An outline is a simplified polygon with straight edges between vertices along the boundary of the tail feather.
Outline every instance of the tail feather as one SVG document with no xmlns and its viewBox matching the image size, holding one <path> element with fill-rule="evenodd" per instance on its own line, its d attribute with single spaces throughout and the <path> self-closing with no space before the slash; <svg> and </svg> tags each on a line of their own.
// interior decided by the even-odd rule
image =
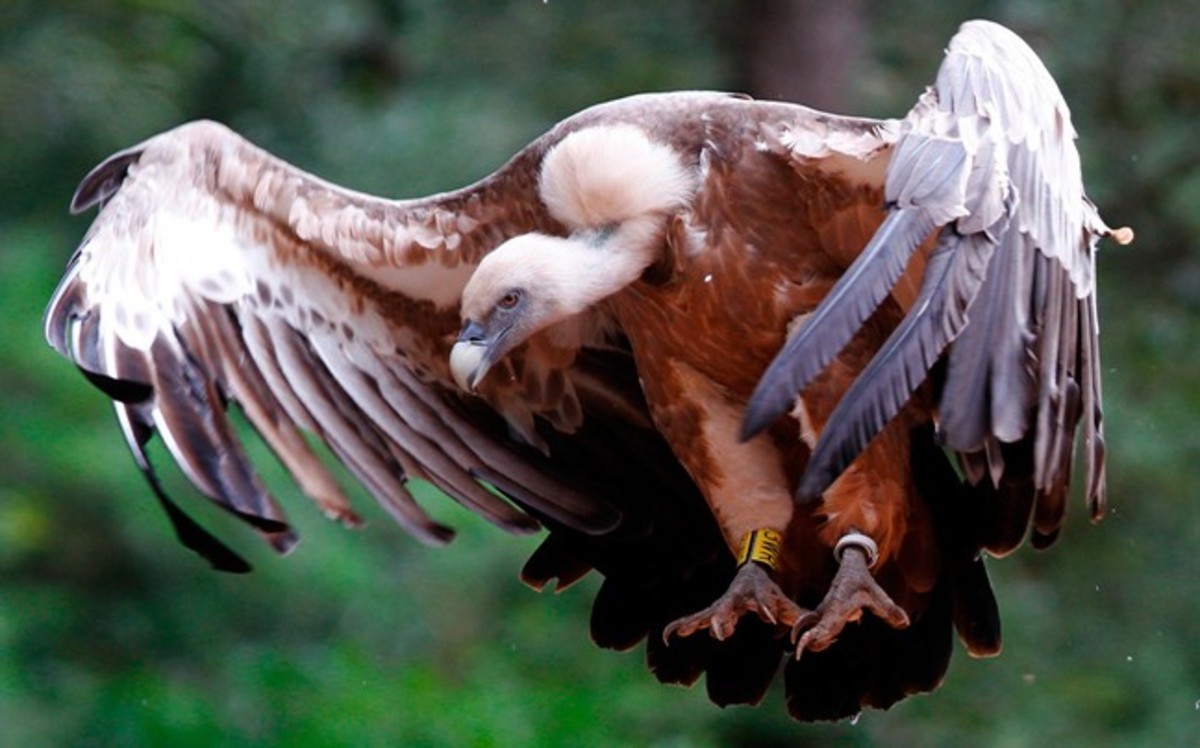
<svg viewBox="0 0 1200 748">
<path fill-rule="evenodd" d="M 848 626 L 833 646 L 821 652 L 807 652 L 798 660 L 789 661 L 785 669 L 785 687 L 788 711 L 794 718 L 804 721 L 833 721 L 851 718 L 866 708 L 887 709 L 907 696 L 934 690 L 943 680 L 952 653 L 951 624 L 952 594 L 949 585 L 943 582 L 932 593 L 929 608 L 906 629 L 896 631 L 874 617 L 865 616 L 857 625 Z"/>
</svg>

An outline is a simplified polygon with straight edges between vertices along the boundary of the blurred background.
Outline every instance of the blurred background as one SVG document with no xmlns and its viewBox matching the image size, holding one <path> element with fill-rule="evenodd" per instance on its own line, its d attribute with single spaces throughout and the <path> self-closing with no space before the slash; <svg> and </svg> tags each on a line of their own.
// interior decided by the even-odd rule
<svg viewBox="0 0 1200 748">
<path fill-rule="evenodd" d="M 500 0 L 293 0 L 287 3 L 145 0 L 5 0 L 0 11 L 0 623 L 0 743 L 7 745 L 656 745 L 660 746 L 1194 744 L 1200 734 L 1199 508 L 1194 483 L 1200 456 L 1200 143 L 1200 15 L 1191 1 L 866 1 Z M 402 197 L 457 187 L 486 174 L 554 122 L 591 103 L 639 91 L 728 88 L 855 114 L 901 117 L 931 79 L 958 24 L 973 16 L 997 19 L 1021 33 L 1047 62 L 1073 109 L 1090 193 L 1111 225 L 1134 225 L 1139 240 L 1129 249 L 1105 245 L 1100 267 L 1111 515 L 1094 528 L 1076 504 L 1060 544 L 1045 554 L 1026 548 L 991 565 L 1004 619 L 1007 650 L 996 660 L 973 661 L 958 651 L 942 690 L 836 726 L 790 723 L 778 692 L 758 708 L 716 709 L 702 691 L 660 686 L 644 668 L 641 654 L 598 651 L 586 636 L 592 582 L 557 595 L 530 592 L 515 577 L 536 539 L 511 538 L 439 500 L 426 502 L 461 535 L 447 550 L 421 548 L 359 495 L 370 524 L 354 533 L 328 523 L 289 486 L 265 452 L 260 462 L 305 539 L 289 558 L 275 558 L 252 534 L 207 506 L 170 470 L 176 499 L 256 564 L 251 576 L 220 576 L 180 546 L 126 454 L 105 399 L 42 342 L 42 309 L 89 220 L 64 209 L 79 177 L 108 154 L 191 118 L 214 117 L 310 172 L 361 190 Z"/>
</svg>

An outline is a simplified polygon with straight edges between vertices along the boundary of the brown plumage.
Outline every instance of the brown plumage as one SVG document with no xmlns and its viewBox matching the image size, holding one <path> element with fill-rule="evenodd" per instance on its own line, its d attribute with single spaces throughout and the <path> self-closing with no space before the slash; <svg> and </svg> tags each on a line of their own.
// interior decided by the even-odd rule
<svg viewBox="0 0 1200 748">
<path fill-rule="evenodd" d="M 785 653 L 789 711 L 799 719 L 836 719 L 936 687 L 945 672 L 954 629 L 974 655 L 999 651 L 999 623 L 980 551 L 1008 552 L 1032 529 L 1035 544 L 1052 542 L 1061 523 L 1077 425 L 1083 422 L 1090 502 L 1100 512 L 1103 492 L 1093 258 L 1096 239 L 1109 232 L 1083 195 L 1069 117 L 1051 78 L 1021 40 L 993 24 L 974 22 L 955 36 L 937 82 L 903 122 L 840 117 L 792 105 L 706 92 L 641 96 L 600 105 L 565 120 L 488 178 L 462 190 L 417 200 L 386 200 L 340 189 L 289 166 L 214 123 L 187 124 L 112 157 L 85 178 L 71 207 L 103 206 L 46 312 L 47 339 L 113 399 L 126 440 L 184 542 L 222 569 L 243 571 L 245 562 L 187 518 L 161 490 L 143 447 L 156 431 L 194 485 L 285 550 L 295 541 L 282 512 L 257 477 L 227 419 L 228 401 L 236 402 L 306 493 L 332 518 L 358 521 L 343 493 L 303 441 L 303 430 L 317 435 L 394 517 L 423 541 L 444 543 L 453 533 L 427 516 L 403 487 L 408 478 L 426 479 L 489 520 L 511 531 L 550 530 L 522 574 L 531 585 L 570 584 L 594 568 L 605 577 L 592 613 L 592 636 L 602 647 L 627 648 L 646 640 L 648 664 L 663 682 L 691 683 L 704 673 L 714 702 L 745 703 L 761 699 Z M 739 566 L 734 556 L 746 537 L 763 538 L 762 556 Z M 938 442 L 958 452 L 968 480 L 960 481 Z"/>
</svg>

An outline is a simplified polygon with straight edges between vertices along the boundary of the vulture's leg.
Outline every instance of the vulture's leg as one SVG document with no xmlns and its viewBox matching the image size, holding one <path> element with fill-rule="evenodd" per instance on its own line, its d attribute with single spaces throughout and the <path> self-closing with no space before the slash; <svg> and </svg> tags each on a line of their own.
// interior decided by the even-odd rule
<svg viewBox="0 0 1200 748">
<path fill-rule="evenodd" d="M 870 572 L 878 553 L 875 543 L 868 537 L 859 533 L 848 533 L 838 543 L 836 553 L 839 563 L 839 568 L 824 599 L 815 611 L 805 614 L 793 627 L 792 637 L 796 644 L 796 658 L 800 657 L 804 651 L 821 651 L 832 645 L 846 624 L 860 619 L 864 611 L 869 611 L 894 628 L 906 628 L 910 620 L 903 609 L 895 603 L 879 585 Z"/>
<path fill-rule="evenodd" d="M 688 636 L 705 629 L 717 640 L 722 641 L 732 635 L 740 618 L 751 612 L 768 624 L 794 628 L 809 612 L 799 606 L 784 593 L 772 577 L 770 569 L 781 538 L 778 533 L 765 532 L 776 550 L 769 554 L 757 553 L 754 547 L 756 532 L 747 541 L 747 547 L 743 552 L 742 563 L 726 592 L 711 605 L 696 613 L 676 620 L 664 629 L 664 641 L 669 641 L 672 636 Z"/>
<path fill-rule="evenodd" d="M 821 543 L 832 550 L 839 567 L 820 605 L 797 623 L 792 632 L 798 658 L 806 651 L 821 651 L 832 645 L 847 623 L 859 620 L 865 612 L 873 614 L 895 629 L 909 626 L 909 615 L 881 587 L 871 571 L 890 565 L 904 582 L 901 588 L 910 598 L 912 592 L 932 589 L 938 575 L 936 545 L 931 518 L 924 504 L 914 500 L 910 456 L 910 425 L 899 417 L 887 425 L 866 448 L 824 492 L 817 512 L 826 518 L 819 531 Z"/>
<path fill-rule="evenodd" d="M 793 602 L 779 585 L 778 568 L 787 543 L 785 538 L 794 513 L 792 491 L 775 443 L 768 433 L 743 442 L 740 432 L 744 404 L 730 401 L 727 390 L 682 361 L 672 361 L 671 378 L 677 389 L 671 391 L 647 389 L 654 416 L 676 454 L 700 487 L 729 549 L 741 565 L 726 591 L 707 608 L 669 624 L 664 631 L 664 640 L 705 630 L 719 640 L 732 635 L 741 616 L 752 613 L 767 623 L 790 629 L 806 611 Z"/>
</svg>

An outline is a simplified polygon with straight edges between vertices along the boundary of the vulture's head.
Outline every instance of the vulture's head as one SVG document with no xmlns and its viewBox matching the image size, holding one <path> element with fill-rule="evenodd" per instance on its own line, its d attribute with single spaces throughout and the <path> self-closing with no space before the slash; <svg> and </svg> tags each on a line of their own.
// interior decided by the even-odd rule
<svg viewBox="0 0 1200 748">
<path fill-rule="evenodd" d="M 629 124 L 588 128 L 573 132 L 548 151 L 539 173 L 538 194 L 550 215 L 570 232 L 564 237 L 532 232 L 511 238 L 485 256 L 463 290 L 461 305 L 463 326 L 451 354 L 451 370 L 459 387 L 472 392 L 493 365 L 534 334 L 584 311 L 636 280 L 659 256 L 667 217 L 687 204 L 695 190 L 695 176 L 672 147 L 651 141 L 642 130 Z"/>
<path fill-rule="evenodd" d="M 577 265 L 579 252 L 572 244 L 578 240 L 531 233 L 510 240 L 485 257 L 464 289 L 461 309 L 463 325 L 451 354 L 451 369 L 456 381 L 464 390 L 471 391 L 493 365 L 534 334 L 587 308 L 598 295 L 608 295 L 598 287 L 593 274 L 581 272 Z"/>
</svg>

